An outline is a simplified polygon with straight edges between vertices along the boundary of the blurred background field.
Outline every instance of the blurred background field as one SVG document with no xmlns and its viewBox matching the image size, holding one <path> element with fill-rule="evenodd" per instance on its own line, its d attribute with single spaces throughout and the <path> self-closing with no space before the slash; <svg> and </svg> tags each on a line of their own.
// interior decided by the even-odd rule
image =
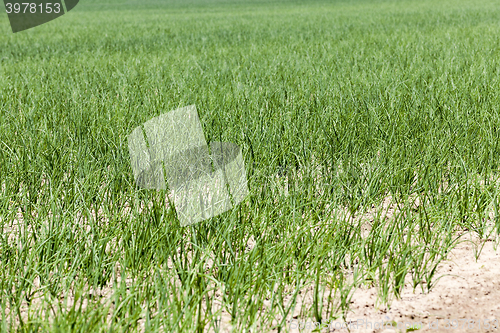
<svg viewBox="0 0 500 333">
<path fill-rule="evenodd" d="M 291 317 L 327 320 L 348 314 L 351 293 L 362 284 L 376 286 L 382 303 L 400 295 L 405 277 L 410 276 L 414 288 L 432 289 L 436 278 L 434 268 L 459 241 L 458 232 L 469 232 L 484 240 L 498 235 L 498 186 L 500 119 L 500 9 L 495 1 L 478 0 L 430 1 L 105 1 L 82 1 L 75 9 L 53 22 L 12 35 L 6 13 L 0 15 L 0 330 L 5 331 L 226 331 L 286 331 Z M 249 180 L 250 196 L 234 210 L 190 227 L 181 227 L 165 201 L 166 192 L 136 189 L 132 175 L 126 137 L 136 127 L 161 113 L 196 103 L 207 141 L 233 142 L 243 148 Z M 311 301 L 297 301 L 307 292 Z"/>
</svg>

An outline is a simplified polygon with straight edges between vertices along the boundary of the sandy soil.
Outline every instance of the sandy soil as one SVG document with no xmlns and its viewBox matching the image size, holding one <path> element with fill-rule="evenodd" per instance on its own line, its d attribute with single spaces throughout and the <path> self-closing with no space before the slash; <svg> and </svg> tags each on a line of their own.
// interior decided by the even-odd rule
<svg viewBox="0 0 500 333">
<path fill-rule="evenodd" d="M 479 241 L 475 239 L 468 241 L 464 241 L 452 250 L 447 260 L 440 264 L 435 277 L 441 277 L 429 293 L 423 293 L 420 287 L 413 291 L 408 277 L 401 299 L 393 300 L 389 307 L 380 304 L 376 288 L 357 289 L 352 297 L 351 312 L 345 315 L 350 329 L 345 328 L 346 323 L 339 320 L 330 324 L 328 328 L 322 329 L 321 332 L 340 332 L 379 333 L 412 331 L 411 327 L 418 332 L 500 332 L 500 250 L 496 248 L 499 242 L 491 239 L 485 242 L 477 261 L 476 257 Z M 312 332 L 315 326 L 314 319 L 300 318 L 300 306 L 298 306 L 288 322 L 286 332 Z M 221 318 L 222 332 L 231 332 L 230 317 L 223 311 Z M 382 203 L 387 215 L 394 215 L 395 208 L 390 203 L 390 197 Z M 108 287 L 100 291 L 103 301 L 110 298 L 112 290 Z M 300 303 L 308 307 L 311 297 L 306 289 Z M 17 233 L 17 222 L 15 223 L 9 236 L 10 242 Z M 368 221 L 373 219 L 373 211 L 364 216 Z M 16 222 L 22 221 L 22 215 L 18 212 Z M 23 310 L 23 316 L 27 314 Z"/>
<path fill-rule="evenodd" d="M 337 321 L 329 324 L 329 328 L 323 328 L 320 332 L 354 332 L 365 333 L 408 332 L 420 327 L 416 332 L 500 332 L 500 251 L 496 250 L 495 242 L 491 240 L 485 242 L 480 256 L 476 262 L 475 253 L 478 249 L 476 240 L 461 243 L 452 250 L 447 260 L 439 265 L 436 276 L 443 276 L 429 293 L 422 293 L 420 286 L 413 293 L 412 286 L 408 283 L 403 291 L 401 299 L 393 301 L 389 308 L 385 306 L 377 307 L 377 292 L 375 288 L 358 289 L 354 294 L 352 300 L 352 312 L 346 316 L 347 322 L 352 321 L 348 328 L 342 328 L 342 321 Z M 313 320 L 299 319 L 291 322 L 288 327 L 290 332 L 312 332 Z"/>
</svg>

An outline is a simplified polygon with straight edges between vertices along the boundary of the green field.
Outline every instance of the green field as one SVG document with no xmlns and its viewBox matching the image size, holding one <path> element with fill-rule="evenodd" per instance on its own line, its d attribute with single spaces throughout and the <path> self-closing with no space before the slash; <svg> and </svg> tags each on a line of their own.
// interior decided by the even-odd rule
<svg viewBox="0 0 500 333">
<path fill-rule="evenodd" d="M 287 331 L 292 314 L 300 310 L 299 318 L 323 321 L 347 316 L 352 292 L 361 285 L 377 287 L 382 304 L 399 296 L 408 275 L 414 288 L 431 289 L 438 279 L 434 269 L 461 239 L 458 233 L 471 233 L 484 239 L 495 237 L 500 229 L 498 181 L 500 177 L 500 9 L 498 2 L 486 0 L 414 1 L 379 0 L 337 1 L 192 0 L 99 2 L 82 0 L 76 8 L 59 19 L 13 35 L 6 13 L 0 15 L 0 326 L 1 332 L 131 332 L 136 331 L 221 332 L 232 328 L 236 332 Z M 193 226 L 183 227 L 165 203 L 166 191 L 138 189 L 134 183 L 126 135 L 154 116 L 195 103 L 207 141 L 234 142 L 243 149 L 251 195 L 233 210 Z M 389 197 L 398 208 L 391 214 L 380 203 Z M 314 295 L 310 303 L 295 302 L 306 291 Z"/>
</svg>

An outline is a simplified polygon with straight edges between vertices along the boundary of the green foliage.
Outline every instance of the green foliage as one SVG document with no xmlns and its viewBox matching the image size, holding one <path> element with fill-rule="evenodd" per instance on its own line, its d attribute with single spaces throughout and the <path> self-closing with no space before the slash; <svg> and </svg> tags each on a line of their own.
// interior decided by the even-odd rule
<svg viewBox="0 0 500 333">
<path fill-rule="evenodd" d="M 467 230 L 485 238 L 490 236 L 484 225 L 492 206 L 497 226 L 500 117 L 497 109 L 500 104 L 500 9 L 491 1 L 333 1 L 148 1 L 109 1 L 105 4 L 82 0 L 80 5 L 62 18 L 18 34 L 11 34 L 6 15 L 0 16 L 0 291 L 0 330 L 72 332 L 142 330 L 200 332 L 220 329 L 222 311 L 229 314 L 236 331 L 286 329 L 300 291 L 313 287 L 313 304 L 303 305 L 300 316 L 324 321 L 347 314 L 353 291 L 362 283 L 376 284 L 383 303 L 399 296 L 409 275 L 414 287 L 431 288 L 437 279 L 435 269 L 457 242 L 457 230 Z M 181 228 L 162 191 L 139 190 L 134 185 L 126 137 L 136 127 L 154 116 L 195 103 L 208 141 L 234 142 L 243 148 L 249 179 L 250 197 L 231 211 L 193 226 Z M 390 216 L 380 203 L 389 195 L 399 210 Z M 359 218 L 372 206 L 373 219 Z M 107 296 L 98 296 L 101 287 Z"/>
</svg>

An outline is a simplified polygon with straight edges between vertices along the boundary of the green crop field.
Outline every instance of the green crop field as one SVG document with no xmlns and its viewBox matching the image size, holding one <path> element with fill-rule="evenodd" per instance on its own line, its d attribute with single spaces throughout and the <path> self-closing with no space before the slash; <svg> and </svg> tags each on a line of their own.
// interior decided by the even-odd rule
<svg viewBox="0 0 500 333">
<path fill-rule="evenodd" d="M 354 290 L 361 286 L 376 286 L 381 304 L 388 304 L 400 295 L 408 276 L 414 289 L 431 290 L 439 278 L 434 269 L 467 234 L 495 240 L 499 229 L 500 99 L 500 8 L 495 0 L 258 1 L 254 0 L 82 1 L 72 12 L 46 24 L 13 35 L 4 9 L 0 15 L 0 324 L 1 332 L 195 332 L 287 332 L 293 315 L 318 322 L 346 318 Z M 131 168 L 127 139 L 132 130 L 155 116 L 196 103 L 207 142 L 220 141 L 237 143 L 244 153 L 250 195 L 231 211 L 194 225 L 183 228 L 166 202 L 167 191 L 137 189 Z M 309 302 L 297 300 L 304 294 L 312 295 Z"/>
</svg>

